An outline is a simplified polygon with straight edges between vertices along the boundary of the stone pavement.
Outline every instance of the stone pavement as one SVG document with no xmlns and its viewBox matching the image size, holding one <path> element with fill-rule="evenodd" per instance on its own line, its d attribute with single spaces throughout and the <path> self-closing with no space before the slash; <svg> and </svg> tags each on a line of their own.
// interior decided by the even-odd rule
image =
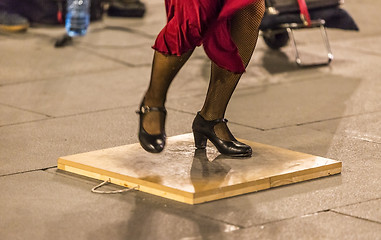
<svg viewBox="0 0 381 240">
<path fill-rule="evenodd" d="M 55 40 L 64 32 L 63 28 L 42 27 L 29 29 L 25 34 L 0 34 L 0 239 L 250 239 L 381 239 L 381 83 L 379 79 L 381 72 L 381 2 L 377 0 L 347 0 L 343 7 L 353 16 L 360 28 L 360 33 L 329 29 L 328 33 L 335 58 L 329 67 L 301 69 L 294 65 L 291 47 L 286 47 L 279 51 L 271 51 L 260 38 L 254 57 L 231 100 L 227 113 L 231 130 L 237 137 L 343 161 L 343 173 L 339 175 L 193 206 L 180 203 L 138 192 L 109 195 L 93 194 L 89 190 L 100 182 L 56 170 L 58 157 L 137 142 L 137 117 L 134 113 L 148 84 L 153 51 L 150 47 L 165 21 L 163 0 L 147 0 L 147 13 L 144 19 L 105 18 L 102 22 L 93 23 L 87 36 L 75 40 L 72 45 L 58 49 L 53 47 Z M 209 61 L 200 47 L 179 74 L 170 89 L 167 104 L 168 111 L 167 134 L 171 136 L 190 132 L 193 118 L 202 105 L 208 83 Z M 319 56 L 322 48 L 319 36 L 304 30 L 298 32 L 302 52 L 307 59 Z M 105 189 L 121 189 L 113 184 Z"/>
</svg>

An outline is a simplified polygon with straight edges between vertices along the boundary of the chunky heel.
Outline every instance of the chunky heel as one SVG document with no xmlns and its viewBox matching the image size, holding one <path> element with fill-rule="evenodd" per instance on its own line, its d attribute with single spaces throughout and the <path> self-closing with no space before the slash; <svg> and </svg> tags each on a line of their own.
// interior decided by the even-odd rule
<svg viewBox="0 0 381 240">
<path fill-rule="evenodd" d="M 214 126 L 219 123 L 224 123 L 225 125 L 228 121 L 223 118 L 209 121 L 204 119 L 200 114 L 200 112 L 198 112 L 194 120 L 192 125 L 192 129 L 194 134 L 195 144 L 196 148 L 201 149 L 205 148 L 207 140 L 213 143 L 220 153 L 230 156 L 235 157 L 249 157 L 252 155 L 252 151 L 251 147 L 241 142 L 237 141 L 228 129 L 228 134 L 230 135 L 231 141 L 222 140 L 215 134 L 214 130 Z"/>
<path fill-rule="evenodd" d="M 205 149 L 206 147 L 207 141 L 207 137 L 206 137 L 202 134 L 197 132 L 193 132 L 195 144 L 195 147 L 198 149 Z"/>
</svg>

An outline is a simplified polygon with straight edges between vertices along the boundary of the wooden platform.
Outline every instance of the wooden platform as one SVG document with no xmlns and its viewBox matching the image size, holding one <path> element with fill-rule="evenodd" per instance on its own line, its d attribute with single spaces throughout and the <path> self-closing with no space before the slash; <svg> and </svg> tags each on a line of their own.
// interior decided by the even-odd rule
<svg viewBox="0 0 381 240">
<path fill-rule="evenodd" d="M 108 180 L 113 183 L 131 188 L 135 187 L 141 191 L 182 202 L 190 204 L 195 204 L 253 192 L 279 186 L 337 174 L 341 172 L 342 163 L 338 161 L 253 142 L 241 140 L 252 147 L 254 152 L 252 158 L 231 158 L 220 154 L 213 146 L 209 146 L 204 150 L 195 150 L 192 133 L 168 138 L 166 150 L 159 154 L 153 154 L 145 152 L 138 143 L 134 144 L 73 155 L 58 158 L 58 168 L 62 170 L 101 180 Z"/>
</svg>

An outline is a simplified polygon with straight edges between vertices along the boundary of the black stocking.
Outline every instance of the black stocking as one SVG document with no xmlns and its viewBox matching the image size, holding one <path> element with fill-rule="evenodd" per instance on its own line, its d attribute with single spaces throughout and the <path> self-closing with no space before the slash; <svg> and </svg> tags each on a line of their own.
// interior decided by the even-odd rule
<svg viewBox="0 0 381 240">
<path fill-rule="evenodd" d="M 260 0 L 238 11 L 232 19 L 231 22 L 231 36 L 237 47 L 245 67 L 248 65 L 256 45 L 260 24 L 264 13 L 265 7 L 263 0 Z M 201 115 L 207 120 L 211 120 L 223 118 L 229 101 L 236 87 L 241 76 L 241 74 L 236 74 L 219 67 L 212 62 L 210 83 L 204 105 L 201 111 Z M 217 136 L 222 139 L 227 141 L 232 140 L 225 122 L 223 122 L 216 125 L 214 129 Z"/>
<path fill-rule="evenodd" d="M 180 56 L 170 55 L 165 55 L 156 51 L 155 50 L 152 66 L 151 78 L 149 87 L 145 95 L 144 100 L 144 105 L 151 107 L 163 107 L 165 103 L 168 89 L 172 81 L 178 72 L 185 63 L 189 58 L 193 52 L 192 50 Z M 164 114 L 160 112 L 156 111 L 145 113 L 143 121 L 143 127 L 146 131 L 148 133 L 152 135 L 160 133 L 161 125 L 164 119 Z"/>
</svg>

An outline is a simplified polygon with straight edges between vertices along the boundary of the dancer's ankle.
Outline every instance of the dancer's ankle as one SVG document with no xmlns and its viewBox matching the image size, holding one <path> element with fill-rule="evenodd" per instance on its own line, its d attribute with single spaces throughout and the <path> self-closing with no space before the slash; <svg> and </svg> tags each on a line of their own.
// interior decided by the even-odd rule
<svg viewBox="0 0 381 240">
<path fill-rule="evenodd" d="M 203 108 L 200 112 L 200 114 L 204 119 L 208 121 L 212 121 L 217 119 L 221 119 L 224 118 L 224 115 L 222 114 L 213 113 L 209 111 L 203 110 Z"/>
<path fill-rule="evenodd" d="M 234 140 L 231 135 L 225 122 L 223 122 L 216 124 L 214 127 L 214 131 L 217 137 L 221 139 L 221 140 L 230 141 Z M 200 112 L 200 114 L 204 119 L 208 121 L 212 121 L 217 119 L 221 119 L 225 117 L 224 116 L 223 114 L 213 113 L 206 111 L 202 109 Z"/>
<path fill-rule="evenodd" d="M 158 97 L 150 94 L 147 92 L 144 98 L 144 102 L 143 102 L 145 106 L 154 107 L 164 107 L 165 103 L 165 99 L 161 98 L 163 97 Z"/>
</svg>

